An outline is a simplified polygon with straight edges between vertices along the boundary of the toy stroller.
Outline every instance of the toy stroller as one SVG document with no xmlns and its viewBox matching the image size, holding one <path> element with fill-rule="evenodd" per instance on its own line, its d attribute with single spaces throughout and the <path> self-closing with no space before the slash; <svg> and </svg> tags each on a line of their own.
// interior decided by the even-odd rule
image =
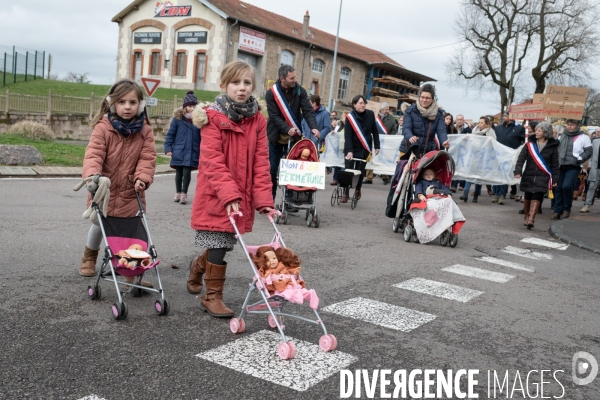
<svg viewBox="0 0 600 400">
<path fill-rule="evenodd" d="M 245 314 L 266 314 L 269 326 L 278 330 L 283 340 L 278 346 L 277 351 L 280 358 L 284 360 L 295 358 L 296 350 L 294 344 L 286 338 L 284 331 L 284 317 L 294 318 L 321 326 L 324 332 L 319 341 L 319 347 L 324 351 L 333 351 L 337 345 L 336 337 L 328 333 L 324 324 L 316 309 L 312 309 L 316 319 L 310 319 L 299 315 L 283 312 L 283 307 L 289 302 L 281 295 L 271 295 L 267 289 L 265 279 L 261 276 L 250 255 L 255 254 L 260 246 L 269 246 L 275 248 L 286 247 L 273 217 L 280 213 L 276 210 L 269 213 L 268 217 L 275 231 L 272 243 L 259 246 L 247 246 L 237 228 L 234 217 L 237 215 L 241 216 L 241 212 L 235 212 L 230 215 L 230 220 L 236 232 L 237 239 L 245 253 L 254 273 L 254 277 L 238 317 L 230 319 L 230 330 L 234 333 L 242 333 L 245 329 L 245 323 L 244 318 Z M 261 297 L 259 301 L 249 304 L 250 297 L 255 290 L 259 291 Z"/>
<path fill-rule="evenodd" d="M 140 196 L 136 191 L 139 210 L 135 217 L 125 218 L 104 216 L 96 202 L 92 200 L 92 208 L 96 211 L 105 244 L 105 248 L 101 267 L 94 284 L 88 287 L 88 295 L 91 300 L 101 300 L 101 293 L 100 280 L 114 282 L 119 302 L 112 304 L 112 314 L 115 320 L 126 319 L 128 312 L 127 306 L 123 299 L 119 284 L 124 284 L 129 287 L 126 293 L 131 293 L 133 297 L 140 297 L 142 290 L 159 293 L 161 298 L 155 301 L 155 310 L 159 316 L 163 316 L 169 314 L 169 304 L 165 298 L 159 273 L 156 249 L 152 241 Z M 120 251 L 131 247 L 138 244 L 150 257 L 149 261 L 141 263 L 133 269 L 119 264 L 116 254 Z M 144 273 L 151 269 L 155 270 L 158 283 L 158 289 L 150 288 L 140 285 Z M 118 275 L 125 277 L 136 277 L 132 283 L 117 280 Z"/>
<path fill-rule="evenodd" d="M 343 171 L 338 171 L 338 185 L 333 191 L 331 199 L 331 206 L 338 205 L 340 204 L 340 200 L 342 197 L 345 191 L 348 191 L 352 188 L 356 188 L 360 177 L 361 171 L 357 169 L 346 169 Z M 351 210 L 356 207 L 358 200 L 356 197 L 356 189 L 350 199 Z M 354 159 L 350 160 L 353 161 L 353 167 L 356 168 L 356 162 L 366 162 L 366 160 L 358 159 Z"/>
<path fill-rule="evenodd" d="M 314 187 L 303 187 L 287 184 L 289 185 L 282 185 L 282 197 L 281 204 L 275 207 L 281 212 L 281 217 L 277 216 L 275 219 L 276 223 L 282 222 L 284 224 L 288 223 L 288 209 L 295 208 L 301 210 L 306 210 L 305 218 L 307 226 L 318 228 L 320 224 L 320 218 L 317 212 L 317 189 Z M 319 153 L 314 143 L 308 139 L 301 139 L 289 148 L 291 142 L 288 142 L 288 151 L 286 159 L 291 160 L 301 160 L 311 162 L 319 162 Z M 307 159 L 301 159 L 301 154 L 306 148 L 309 152 Z"/>
</svg>

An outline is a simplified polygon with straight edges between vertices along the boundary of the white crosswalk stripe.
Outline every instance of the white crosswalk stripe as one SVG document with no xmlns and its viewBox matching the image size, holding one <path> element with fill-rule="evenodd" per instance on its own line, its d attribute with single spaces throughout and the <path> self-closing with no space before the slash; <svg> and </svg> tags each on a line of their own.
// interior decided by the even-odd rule
<svg viewBox="0 0 600 400">
<path fill-rule="evenodd" d="M 566 250 L 569 246 L 568 244 L 560 243 L 532 237 L 528 237 L 530 238 L 525 238 L 521 240 L 521 242 L 526 243 L 538 245 L 558 250 Z"/>
<path fill-rule="evenodd" d="M 495 264 L 519 270 L 530 272 L 534 272 L 535 268 L 524 265 L 508 261 L 494 257 L 485 256 L 484 257 L 477 258 L 477 260 Z"/>
<path fill-rule="evenodd" d="M 409 280 L 393 285 L 395 287 L 438 297 L 466 303 L 472 299 L 484 293 L 484 292 L 445 283 L 430 280 L 422 278 L 414 278 Z"/>
<path fill-rule="evenodd" d="M 79 399 L 77 400 L 107 400 L 99 397 L 93 394 L 92 394 Z"/>
<path fill-rule="evenodd" d="M 409 332 L 422 325 L 435 319 L 435 315 L 373 300 L 357 297 L 325 307 L 324 311 L 367 322 L 403 332 Z"/>
<path fill-rule="evenodd" d="M 514 278 L 516 276 L 503 273 L 491 271 L 487 270 L 458 264 L 452 266 L 441 269 L 444 271 L 450 272 L 465 276 L 472 277 L 495 282 L 500 283 L 505 283 Z"/>
<path fill-rule="evenodd" d="M 544 259 L 547 260 L 553 260 L 553 255 L 536 252 L 526 249 L 511 246 L 507 246 L 502 251 L 505 253 L 519 256 L 531 259 L 540 260 Z"/>
<path fill-rule="evenodd" d="M 304 391 L 344 369 L 358 360 L 355 356 L 338 351 L 324 352 L 317 345 L 287 336 L 288 340 L 292 341 L 296 347 L 296 356 L 290 360 L 281 360 L 277 353 L 277 346 L 281 341 L 281 337 L 278 332 L 262 330 L 211 350 L 197 354 L 196 356 L 242 373 L 299 391 Z"/>
</svg>

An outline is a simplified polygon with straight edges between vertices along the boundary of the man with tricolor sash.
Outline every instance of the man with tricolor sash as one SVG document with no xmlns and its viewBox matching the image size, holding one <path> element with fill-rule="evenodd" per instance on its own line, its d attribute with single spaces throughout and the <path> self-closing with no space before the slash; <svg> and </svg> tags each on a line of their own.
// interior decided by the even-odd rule
<svg viewBox="0 0 600 400">
<path fill-rule="evenodd" d="M 265 94 L 268 113 L 267 131 L 269 146 L 270 172 L 273 185 L 272 189 L 273 199 L 276 197 L 279 161 L 286 155 L 288 148 L 288 144 L 292 145 L 301 138 L 301 125 L 303 118 L 308 125 L 313 135 L 318 139 L 320 135 L 313 108 L 309 100 L 306 90 L 296 83 L 295 69 L 289 65 L 282 65 L 278 71 L 279 79 Z"/>
<path fill-rule="evenodd" d="M 380 135 L 395 135 L 397 132 L 397 121 L 390 112 L 390 105 L 386 102 L 381 102 L 379 111 L 377 116 L 376 114 L 376 124 Z M 369 169 L 371 170 L 366 170 L 365 178 L 363 184 L 371 184 L 373 179 L 373 170 Z M 381 175 L 382 180 L 385 186 L 390 183 L 390 178 L 386 175 Z"/>
</svg>

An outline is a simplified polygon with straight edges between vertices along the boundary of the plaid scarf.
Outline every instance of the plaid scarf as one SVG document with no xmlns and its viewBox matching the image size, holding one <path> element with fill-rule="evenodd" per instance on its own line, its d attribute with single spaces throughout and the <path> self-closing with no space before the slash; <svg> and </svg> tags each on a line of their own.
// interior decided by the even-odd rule
<svg viewBox="0 0 600 400">
<path fill-rule="evenodd" d="M 116 114 L 108 113 L 107 117 L 109 121 L 115 130 L 124 137 L 127 138 L 132 135 L 141 131 L 143 128 L 145 120 L 145 113 L 140 114 L 140 115 L 135 117 L 128 121 L 122 119 Z"/>
<path fill-rule="evenodd" d="M 229 119 L 236 123 L 240 121 L 241 119 L 254 116 L 258 110 L 258 104 L 256 100 L 253 96 L 250 96 L 248 100 L 244 103 L 238 103 L 234 102 L 225 94 L 221 94 L 216 97 L 215 102 L 223 111 L 224 115 L 225 113 Z"/>
</svg>

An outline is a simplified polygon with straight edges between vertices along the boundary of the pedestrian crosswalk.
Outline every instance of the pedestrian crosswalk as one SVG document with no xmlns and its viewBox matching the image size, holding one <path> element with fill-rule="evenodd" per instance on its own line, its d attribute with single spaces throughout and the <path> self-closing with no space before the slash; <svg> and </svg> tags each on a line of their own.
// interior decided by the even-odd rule
<svg viewBox="0 0 600 400">
<path fill-rule="evenodd" d="M 550 254 L 541 253 L 530 250 L 511 246 L 507 246 L 501 251 L 508 254 L 516 255 L 521 257 L 528 258 L 536 260 L 552 260 L 553 256 Z"/>
<path fill-rule="evenodd" d="M 476 258 L 477 260 L 495 264 L 514 269 L 530 272 L 534 272 L 535 268 L 524 265 L 501 259 L 494 257 L 485 256 L 485 257 Z"/>
<path fill-rule="evenodd" d="M 567 244 L 554 242 L 538 238 L 528 237 L 530 238 L 525 238 L 521 240 L 521 242 L 538 245 L 547 247 L 552 249 L 561 250 L 565 250 L 570 246 Z"/>
<path fill-rule="evenodd" d="M 450 272 L 465 276 L 478 278 L 495 282 L 500 283 L 505 283 L 516 277 L 512 275 L 507 274 L 463 265 L 458 264 L 448 267 L 441 269 L 444 271 Z"/>
<path fill-rule="evenodd" d="M 395 287 L 433 296 L 465 303 L 478 296 L 484 293 L 484 292 L 442 282 L 435 281 L 422 278 L 413 278 L 406 281 L 392 285 Z"/>
</svg>

